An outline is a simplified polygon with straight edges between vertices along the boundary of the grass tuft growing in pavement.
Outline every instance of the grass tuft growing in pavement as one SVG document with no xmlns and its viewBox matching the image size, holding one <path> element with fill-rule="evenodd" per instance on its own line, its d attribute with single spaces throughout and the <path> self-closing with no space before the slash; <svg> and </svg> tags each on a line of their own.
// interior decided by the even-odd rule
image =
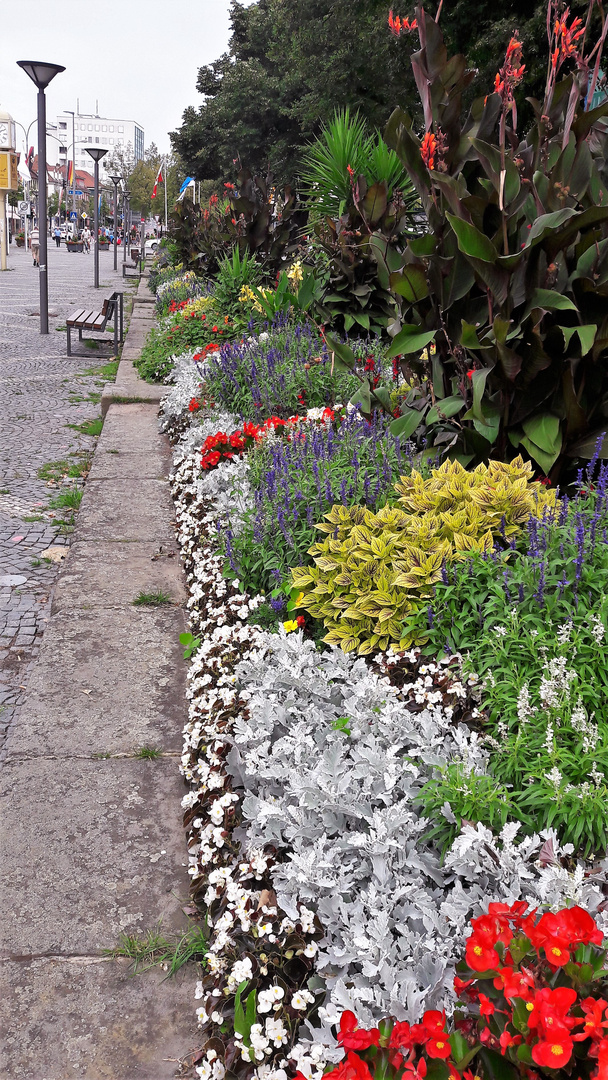
<svg viewBox="0 0 608 1080">
<path fill-rule="evenodd" d="M 55 461 L 51 461 L 40 467 L 37 473 L 38 478 L 47 482 L 53 482 L 57 483 L 66 478 L 76 479 L 83 478 L 87 476 L 91 466 L 91 455 L 87 452 L 73 456 L 77 457 L 77 460 L 71 462 L 67 459 L 62 459 Z"/>
<path fill-rule="evenodd" d="M 171 596 L 162 590 L 159 589 L 153 592 L 148 592 L 142 591 L 136 596 L 132 602 L 133 606 L 158 606 L 164 604 L 170 604 L 173 602 Z"/>
<path fill-rule="evenodd" d="M 93 437 L 96 437 L 100 435 L 103 427 L 103 419 L 101 417 L 86 421 L 80 424 L 70 424 L 64 425 L 70 428 L 78 431 L 82 434 Z"/>
<path fill-rule="evenodd" d="M 203 926 L 193 925 L 180 937 L 169 938 L 164 935 L 160 926 L 154 930 L 149 930 L 143 935 L 120 934 L 118 944 L 115 948 L 104 950 L 104 954 L 113 958 L 125 957 L 133 960 L 133 974 L 147 970 L 160 964 L 168 973 L 168 977 L 173 977 L 187 961 L 205 962 L 207 948 L 207 930 Z"/>
<path fill-rule="evenodd" d="M 135 758 L 141 759 L 156 760 L 161 756 L 161 750 L 153 747 L 143 745 L 134 754 Z"/>
<path fill-rule="evenodd" d="M 105 364 L 97 367 L 92 367 L 87 369 L 78 375 L 79 379 L 81 377 L 91 376 L 101 378 L 105 381 L 113 381 L 116 377 L 119 364 L 119 360 L 112 360 Z"/>
<path fill-rule="evenodd" d="M 60 493 L 56 498 L 50 500 L 49 505 L 51 509 L 69 508 L 74 510 L 79 508 L 83 495 L 83 491 L 78 488 L 68 488 Z"/>
</svg>

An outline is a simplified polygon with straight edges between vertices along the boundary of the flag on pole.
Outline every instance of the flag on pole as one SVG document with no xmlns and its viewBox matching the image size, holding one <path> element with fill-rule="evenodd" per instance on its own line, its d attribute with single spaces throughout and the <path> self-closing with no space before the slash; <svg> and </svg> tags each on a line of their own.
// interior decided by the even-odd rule
<svg viewBox="0 0 608 1080">
<path fill-rule="evenodd" d="M 98 202 L 98 212 L 99 216 L 101 214 L 102 204 L 102 194 L 100 191 Z"/>
<path fill-rule="evenodd" d="M 153 191 L 150 198 L 155 198 L 157 195 L 157 187 L 159 183 L 163 182 L 162 169 L 162 164 L 159 168 L 158 174 L 155 181 Z"/>
<path fill-rule="evenodd" d="M 69 161 L 68 165 L 67 180 L 68 186 L 71 187 L 73 186 L 74 178 L 73 161 Z"/>
<path fill-rule="evenodd" d="M 191 177 L 187 177 L 181 186 L 177 202 L 180 201 L 184 196 L 187 188 L 195 186 L 195 180 Z"/>
</svg>

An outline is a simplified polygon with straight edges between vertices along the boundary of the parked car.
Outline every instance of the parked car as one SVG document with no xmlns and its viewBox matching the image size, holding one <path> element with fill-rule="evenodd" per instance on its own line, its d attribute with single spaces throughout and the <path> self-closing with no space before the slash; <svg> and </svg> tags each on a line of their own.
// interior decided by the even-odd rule
<svg viewBox="0 0 608 1080">
<path fill-rule="evenodd" d="M 160 245 L 160 240 L 157 238 L 151 238 L 146 241 L 145 246 L 145 255 L 151 255 L 155 254 L 158 249 Z"/>
</svg>

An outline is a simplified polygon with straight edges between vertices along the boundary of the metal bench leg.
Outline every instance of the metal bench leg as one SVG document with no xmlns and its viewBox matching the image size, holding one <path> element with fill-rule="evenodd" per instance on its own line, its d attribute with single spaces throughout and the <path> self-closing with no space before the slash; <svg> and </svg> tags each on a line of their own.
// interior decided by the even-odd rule
<svg viewBox="0 0 608 1080">
<path fill-rule="evenodd" d="M 82 330 L 83 329 L 79 328 L 79 342 L 82 342 Z"/>
<path fill-rule="evenodd" d="M 114 354 L 116 355 L 118 351 L 118 313 L 117 306 L 115 306 L 114 311 Z"/>
<path fill-rule="evenodd" d="M 71 328 L 69 325 L 67 328 L 67 355 L 70 356 L 72 355 L 71 348 Z"/>
</svg>

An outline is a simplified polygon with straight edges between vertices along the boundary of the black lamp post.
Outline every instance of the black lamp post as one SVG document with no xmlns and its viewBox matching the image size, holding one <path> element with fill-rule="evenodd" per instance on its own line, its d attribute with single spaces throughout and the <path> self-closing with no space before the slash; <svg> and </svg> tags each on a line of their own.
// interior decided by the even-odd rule
<svg viewBox="0 0 608 1080">
<path fill-rule="evenodd" d="M 39 268 L 40 312 L 40 334 L 48 334 L 48 286 L 47 263 L 47 175 L 46 152 L 46 108 L 45 89 L 54 77 L 65 70 L 64 66 L 42 62 L 26 61 L 19 61 L 18 64 L 32 80 L 38 89 L 37 102 L 38 189 Z"/>
<path fill-rule="evenodd" d="M 121 176 L 109 176 L 114 186 L 114 271 L 117 271 L 117 242 L 118 220 L 118 185 L 121 180 Z"/>
<path fill-rule="evenodd" d="M 90 147 L 86 147 L 87 153 L 94 159 L 94 287 L 99 289 L 99 180 L 99 162 L 108 151 L 99 147 Z"/>
<path fill-rule="evenodd" d="M 131 231 L 131 218 L 130 201 L 131 193 L 129 190 L 125 190 L 126 219 L 128 224 L 126 227 L 125 238 L 125 250 L 122 257 L 126 260 L 127 254 L 127 247 L 130 255 Z"/>
</svg>

